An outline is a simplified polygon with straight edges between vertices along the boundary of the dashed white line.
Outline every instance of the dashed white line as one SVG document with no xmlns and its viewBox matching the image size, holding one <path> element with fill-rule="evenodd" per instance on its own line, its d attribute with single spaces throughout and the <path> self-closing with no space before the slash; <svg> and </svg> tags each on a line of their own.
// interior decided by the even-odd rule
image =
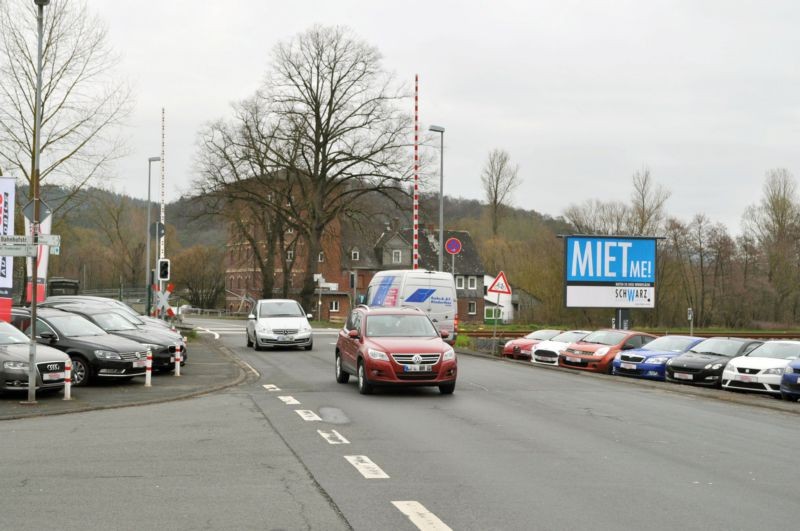
<svg viewBox="0 0 800 531">
<path fill-rule="evenodd" d="M 411 522 L 419 529 L 423 531 L 452 531 L 450 527 L 445 524 L 437 517 L 418 502 L 414 501 L 392 501 L 393 505 L 410 519 Z"/>
<path fill-rule="evenodd" d="M 307 421 L 321 421 L 322 419 L 314 412 L 310 410 L 295 410 L 296 413 L 302 418 Z"/>
<path fill-rule="evenodd" d="M 264 384 L 263 387 L 266 390 L 272 392 L 276 391 L 280 391 L 280 388 L 273 384 Z"/>
<path fill-rule="evenodd" d="M 279 396 L 277 397 L 287 405 L 298 405 L 302 404 L 298 400 L 291 396 Z"/>
<path fill-rule="evenodd" d="M 344 456 L 346 460 L 352 464 L 366 479 L 387 479 L 391 476 L 387 474 L 377 465 L 366 456 Z"/>
<path fill-rule="evenodd" d="M 330 432 L 326 432 L 321 430 L 317 430 L 320 435 L 330 444 L 334 445 L 339 444 L 350 444 L 350 442 L 335 430 L 333 430 Z"/>
</svg>

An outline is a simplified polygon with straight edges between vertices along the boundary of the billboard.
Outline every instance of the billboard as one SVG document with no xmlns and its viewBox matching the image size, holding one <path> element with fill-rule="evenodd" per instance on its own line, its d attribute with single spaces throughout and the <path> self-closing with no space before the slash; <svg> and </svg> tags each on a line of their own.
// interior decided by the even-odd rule
<svg viewBox="0 0 800 531">
<path fill-rule="evenodd" d="M 656 239 L 647 237 L 585 236 L 566 236 L 565 241 L 565 298 L 567 307 L 598 308 L 653 308 L 655 304 L 656 254 Z"/>
</svg>

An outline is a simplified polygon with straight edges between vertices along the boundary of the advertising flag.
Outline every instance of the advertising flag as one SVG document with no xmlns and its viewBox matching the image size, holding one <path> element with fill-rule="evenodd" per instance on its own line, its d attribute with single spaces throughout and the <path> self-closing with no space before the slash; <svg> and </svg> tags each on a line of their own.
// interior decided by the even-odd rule
<svg viewBox="0 0 800 531">
<path fill-rule="evenodd" d="M 0 177 L 0 234 L 7 236 L 14 234 L 14 219 L 15 191 L 16 179 L 9 177 Z M 13 278 L 13 257 L 9 256 L 0 256 L 0 320 L 8 322 L 11 317 Z"/>
</svg>

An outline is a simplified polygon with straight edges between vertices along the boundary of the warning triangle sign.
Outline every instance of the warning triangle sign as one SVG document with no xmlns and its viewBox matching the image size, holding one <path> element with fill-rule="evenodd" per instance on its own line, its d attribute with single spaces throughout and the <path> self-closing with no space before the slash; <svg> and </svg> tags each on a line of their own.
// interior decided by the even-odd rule
<svg viewBox="0 0 800 531">
<path fill-rule="evenodd" d="M 501 271 L 494 280 L 490 286 L 487 291 L 490 293 L 503 294 L 510 295 L 512 294 L 510 286 L 506 278 L 505 274 Z"/>
</svg>

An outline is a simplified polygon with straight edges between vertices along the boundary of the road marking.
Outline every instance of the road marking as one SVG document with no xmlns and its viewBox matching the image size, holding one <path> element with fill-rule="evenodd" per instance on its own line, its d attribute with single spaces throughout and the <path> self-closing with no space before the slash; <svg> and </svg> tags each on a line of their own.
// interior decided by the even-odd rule
<svg viewBox="0 0 800 531">
<path fill-rule="evenodd" d="M 386 473 L 366 456 L 344 456 L 346 460 L 352 464 L 366 479 L 388 479 L 390 476 Z"/>
<path fill-rule="evenodd" d="M 350 442 L 335 430 L 333 430 L 330 432 L 325 432 L 321 430 L 317 430 L 320 435 L 330 444 L 334 445 L 339 444 L 350 444 Z"/>
<path fill-rule="evenodd" d="M 196 330 L 206 333 L 215 335 L 214 336 L 214 339 L 219 339 L 219 334 L 215 332 L 205 328 L 197 327 Z"/>
<path fill-rule="evenodd" d="M 278 398 L 282 401 L 287 405 L 298 405 L 302 404 L 298 400 L 291 396 L 279 396 Z"/>
<path fill-rule="evenodd" d="M 322 419 L 314 412 L 310 410 L 295 410 L 296 413 L 302 418 L 307 421 L 321 421 Z"/>
<path fill-rule="evenodd" d="M 445 524 L 437 517 L 418 502 L 414 501 L 392 501 L 391 503 L 399 510 L 408 517 L 413 524 L 419 529 L 423 531 L 452 531 L 450 527 Z"/>
<path fill-rule="evenodd" d="M 273 384 L 266 384 L 262 387 L 268 391 L 280 391 L 280 388 Z"/>
</svg>

